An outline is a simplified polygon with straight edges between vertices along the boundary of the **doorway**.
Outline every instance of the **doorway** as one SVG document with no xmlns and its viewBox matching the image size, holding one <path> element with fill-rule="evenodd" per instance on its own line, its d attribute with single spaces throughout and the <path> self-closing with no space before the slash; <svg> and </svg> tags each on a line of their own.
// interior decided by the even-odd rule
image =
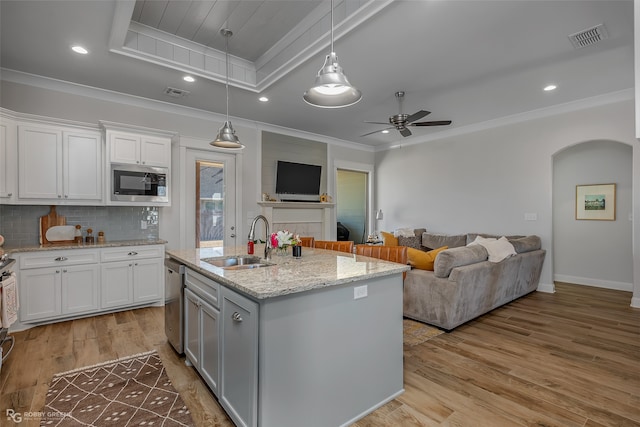
<svg viewBox="0 0 640 427">
<path fill-rule="evenodd" d="M 348 231 L 348 236 L 345 240 L 353 240 L 356 244 L 365 242 L 367 237 L 368 211 L 367 207 L 369 203 L 368 196 L 369 176 L 368 172 L 354 170 L 338 169 L 336 175 L 336 211 L 338 224 L 338 228 L 343 225 Z"/>
<path fill-rule="evenodd" d="M 236 212 L 235 156 L 199 150 L 187 150 L 186 158 L 187 162 L 186 173 L 186 193 L 185 197 L 187 226 L 187 244 L 192 238 L 194 247 L 199 248 L 229 246 L 236 246 L 235 216 Z"/>
</svg>

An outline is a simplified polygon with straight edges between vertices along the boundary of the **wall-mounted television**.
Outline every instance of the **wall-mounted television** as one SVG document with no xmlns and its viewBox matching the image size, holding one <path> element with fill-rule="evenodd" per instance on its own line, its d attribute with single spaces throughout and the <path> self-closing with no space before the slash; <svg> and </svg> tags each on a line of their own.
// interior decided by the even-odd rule
<svg viewBox="0 0 640 427">
<path fill-rule="evenodd" d="M 321 177 L 321 171 L 322 167 L 319 165 L 306 164 L 283 161 L 277 161 L 276 178 L 276 192 L 282 201 L 319 201 Z M 308 196 L 316 196 L 311 198 Z"/>
</svg>

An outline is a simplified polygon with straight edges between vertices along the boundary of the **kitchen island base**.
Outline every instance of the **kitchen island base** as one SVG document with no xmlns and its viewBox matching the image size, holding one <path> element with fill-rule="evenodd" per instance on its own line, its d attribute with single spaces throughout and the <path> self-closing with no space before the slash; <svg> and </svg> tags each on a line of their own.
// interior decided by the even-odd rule
<svg viewBox="0 0 640 427">
<path fill-rule="evenodd" d="M 259 342 L 259 386 L 258 425 L 266 427 L 303 426 L 308 427 L 347 426 L 403 393 L 402 274 L 360 280 L 348 284 L 260 301 Z M 355 300 L 356 292 L 363 294 L 366 286 L 366 296 Z"/>
</svg>

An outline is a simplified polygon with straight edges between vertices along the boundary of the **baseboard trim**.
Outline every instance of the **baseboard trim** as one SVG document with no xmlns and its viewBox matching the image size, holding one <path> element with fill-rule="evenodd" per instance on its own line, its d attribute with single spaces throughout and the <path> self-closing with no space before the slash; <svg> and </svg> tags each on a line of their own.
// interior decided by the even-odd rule
<svg viewBox="0 0 640 427">
<path fill-rule="evenodd" d="M 553 293 L 555 293 L 555 284 L 551 283 L 552 284 L 539 283 L 537 289 L 538 292 Z"/>
<path fill-rule="evenodd" d="M 341 425 L 340 427 L 346 427 L 351 425 L 357 421 L 362 418 L 395 399 L 405 392 L 405 388 L 402 388 L 377 404 L 353 418 L 346 423 Z"/>
<path fill-rule="evenodd" d="M 631 283 L 612 281 L 597 279 L 588 278 L 568 275 L 556 274 L 554 277 L 554 281 L 563 282 L 581 285 L 584 285 L 622 291 L 633 292 L 633 284 Z"/>
<path fill-rule="evenodd" d="M 640 297 L 633 297 L 631 301 L 631 302 L 630 306 L 633 308 L 640 308 Z"/>
</svg>

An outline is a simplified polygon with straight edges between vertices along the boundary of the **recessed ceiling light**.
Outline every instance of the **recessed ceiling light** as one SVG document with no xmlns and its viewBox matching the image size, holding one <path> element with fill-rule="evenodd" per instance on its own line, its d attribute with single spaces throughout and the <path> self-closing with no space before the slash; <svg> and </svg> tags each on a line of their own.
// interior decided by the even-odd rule
<svg viewBox="0 0 640 427">
<path fill-rule="evenodd" d="M 552 91 L 556 89 L 558 87 L 555 85 L 551 84 L 546 86 L 542 89 L 545 91 Z"/>
<path fill-rule="evenodd" d="M 390 131 L 387 129 L 383 130 L 382 129 L 381 133 L 386 134 L 388 134 Z"/>
<path fill-rule="evenodd" d="M 75 45 L 70 48 L 73 50 L 73 51 L 79 54 L 88 54 L 88 50 L 83 47 L 79 45 Z"/>
<path fill-rule="evenodd" d="M 183 80 L 190 83 L 195 82 L 195 78 L 189 75 L 187 75 L 183 77 Z"/>
<path fill-rule="evenodd" d="M 269 98 L 265 96 L 261 96 L 259 99 L 260 102 L 268 102 L 269 100 Z"/>
</svg>

